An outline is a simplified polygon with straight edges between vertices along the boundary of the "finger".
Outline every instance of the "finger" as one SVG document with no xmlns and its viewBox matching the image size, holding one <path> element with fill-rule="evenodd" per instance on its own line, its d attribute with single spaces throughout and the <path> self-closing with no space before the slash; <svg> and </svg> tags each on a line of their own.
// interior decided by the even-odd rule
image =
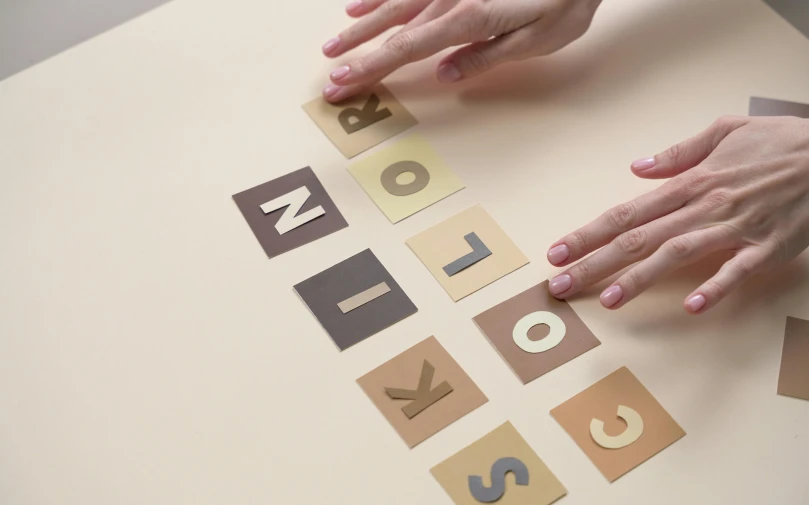
<svg viewBox="0 0 809 505">
<path fill-rule="evenodd" d="M 737 245 L 734 234 L 729 228 L 722 226 L 716 226 L 710 228 L 699 230 L 675 237 L 667 241 L 650 256 L 624 274 L 608 288 L 603 291 L 600 298 L 603 306 L 612 309 L 618 309 L 639 295 L 650 287 L 662 277 L 685 266 L 696 262 L 718 251 L 731 249 Z"/>
<path fill-rule="evenodd" d="M 439 18 L 451 10 L 458 2 L 458 0 L 433 0 L 430 4 L 400 29 L 394 36 L 409 31 L 425 24 L 428 22 Z"/>
<path fill-rule="evenodd" d="M 760 247 L 754 247 L 743 250 L 732 259 L 725 263 L 715 275 L 687 297 L 684 303 L 686 311 L 693 314 L 701 314 L 714 307 L 732 291 L 738 287 L 749 277 L 765 268 L 770 256 L 766 250 Z"/>
<path fill-rule="evenodd" d="M 424 59 L 450 46 L 463 43 L 468 36 L 467 32 L 451 20 L 449 16 L 444 16 L 412 30 L 398 35 L 386 43 L 379 49 L 358 60 L 337 69 L 331 73 L 331 79 L 333 83 L 341 86 L 357 84 L 378 80 L 382 77 L 407 64 Z"/>
<path fill-rule="evenodd" d="M 528 35 L 525 31 L 519 30 L 484 42 L 474 43 L 466 46 L 445 57 L 438 65 L 437 75 L 440 82 L 453 82 L 477 76 L 501 64 L 519 58 L 526 46 Z"/>
<path fill-rule="evenodd" d="M 552 295 L 563 299 L 568 298 L 629 266 L 650 256 L 671 238 L 690 232 L 698 215 L 695 210 L 687 209 L 630 230 L 620 235 L 600 250 L 556 277 L 550 283 L 550 291 Z"/>
<path fill-rule="evenodd" d="M 607 244 L 621 234 L 669 214 L 685 205 L 687 198 L 679 182 L 671 181 L 658 188 L 629 202 L 617 206 L 609 210 L 590 223 L 564 237 L 552 245 L 547 254 L 549 262 L 556 266 L 564 266 L 580 259 Z"/>
<path fill-rule="evenodd" d="M 353 17 L 360 17 L 372 12 L 385 2 L 387 0 L 355 0 L 346 5 L 346 13 Z"/>
<path fill-rule="evenodd" d="M 337 37 L 324 44 L 323 51 L 326 56 L 333 58 L 339 56 L 376 37 L 394 26 L 401 25 L 407 23 L 429 4 L 430 0 L 387 0 L 371 13 L 359 20 L 353 25 L 344 31 Z"/>
<path fill-rule="evenodd" d="M 365 85 L 339 86 L 332 84 L 328 84 L 323 91 L 323 97 L 330 103 L 337 103 L 354 96 L 369 88 Z"/>
<path fill-rule="evenodd" d="M 749 122 L 749 118 L 741 117 L 725 117 L 716 121 L 707 129 L 693 137 L 671 147 L 665 151 L 653 157 L 640 159 L 633 162 L 631 166 L 632 171 L 639 177 L 651 179 L 666 178 L 671 178 L 700 164 L 713 152 L 722 140 L 735 130 L 743 126 Z"/>
</svg>

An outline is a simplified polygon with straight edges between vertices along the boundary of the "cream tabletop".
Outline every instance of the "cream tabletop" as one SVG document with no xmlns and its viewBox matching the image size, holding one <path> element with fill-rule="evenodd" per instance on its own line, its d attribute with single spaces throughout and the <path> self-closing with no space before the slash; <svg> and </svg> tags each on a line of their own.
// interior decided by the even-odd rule
<svg viewBox="0 0 809 505">
<path fill-rule="evenodd" d="M 350 22 L 338 1 L 178 0 L 0 83 L 0 435 L 0 501 L 3 505 L 452 504 L 428 470 L 508 419 L 569 490 L 563 504 L 809 504 L 809 403 L 775 395 L 786 316 L 809 318 L 809 255 L 751 282 L 708 315 L 689 318 L 681 308 L 683 298 L 720 264 L 712 260 L 674 275 L 617 313 L 603 310 L 594 292 L 571 303 L 603 345 L 524 387 L 476 327 L 471 317 L 555 274 L 544 253 L 552 242 L 606 209 L 658 185 L 632 177 L 627 165 L 696 133 L 724 114 L 745 115 L 750 95 L 809 103 L 809 41 L 759 0 L 605 0 L 588 35 L 553 57 L 507 67 L 501 72 L 457 86 L 441 86 L 432 79 L 436 58 L 400 71 L 385 83 L 421 123 L 416 127 L 466 185 L 466 189 L 393 226 L 346 171 L 349 164 L 300 107 L 318 95 L 332 64 L 320 55 L 320 45 Z M 611 485 L 549 414 L 550 410 L 621 366 L 628 366 L 689 434 Z M 361 375 L 434 334 L 490 401 L 412 450 L 407 447 L 355 382 Z M 370 246 L 419 308 L 418 313 L 341 354 L 291 286 Z M 529 265 L 455 304 L 406 245 L 404 240 L 478 203 L 484 207 L 532 261 Z M 311 166 L 348 221 L 349 228 L 268 261 L 230 196 L 304 166 Z"/>
</svg>

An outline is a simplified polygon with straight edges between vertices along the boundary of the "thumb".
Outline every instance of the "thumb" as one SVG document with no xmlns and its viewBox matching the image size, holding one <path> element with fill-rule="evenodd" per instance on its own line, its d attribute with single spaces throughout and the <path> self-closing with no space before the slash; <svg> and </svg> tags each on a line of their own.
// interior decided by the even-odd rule
<svg viewBox="0 0 809 505">
<path fill-rule="evenodd" d="M 473 43 L 461 48 L 442 59 L 437 68 L 437 74 L 439 81 L 449 83 L 477 76 L 503 63 L 517 59 L 524 47 L 522 38 L 526 35 L 518 31 L 486 41 Z"/>
<path fill-rule="evenodd" d="M 749 122 L 749 117 L 723 117 L 714 122 L 710 127 L 693 137 L 671 147 L 652 158 L 639 159 L 632 163 L 631 170 L 639 177 L 649 179 L 671 178 L 700 164 L 714 151 L 721 141 L 731 133 Z"/>
</svg>

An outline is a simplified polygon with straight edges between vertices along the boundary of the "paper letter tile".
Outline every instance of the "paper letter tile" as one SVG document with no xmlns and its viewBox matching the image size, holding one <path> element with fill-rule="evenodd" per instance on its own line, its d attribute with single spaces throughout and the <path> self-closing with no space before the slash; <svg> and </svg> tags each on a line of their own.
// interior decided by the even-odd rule
<svg viewBox="0 0 809 505">
<path fill-rule="evenodd" d="M 464 188 L 463 183 L 446 165 L 422 136 L 411 135 L 389 147 L 362 160 L 349 167 L 349 171 L 374 202 L 393 224 L 400 221 Z M 407 182 L 397 182 L 397 177 L 409 172 L 411 181 Z"/>
<path fill-rule="evenodd" d="M 556 299 L 549 293 L 548 280 L 523 292 L 476 316 L 474 320 L 483 333 L 524 384 L 529 382 L 576 358 L 600 345 L 599 341 L 587 327 L 566 301 Z M 544 321 L 544 325 L 535 325 L 539 320 Z M 543 326 L 548 334 L 542 338 L 543 333 Z"/>
<path fill-rule="evenodd" d="M 792 116 L 804 118 L 809 118 L 809 104 L 804 104 L 786 101 L 757 97 L 751 97 L 749 104 L 749 116 Z"/>
<path fill-rule="evenodd" d="M 349 226 L 310 167 L 306 167 L 237 194 L 232 197 L 268 257 L 272 258 L 340 230 Z M 286 207 L 278 207 L 270 202 L 286 203 Z"/>
<path fill-rule="evenodd" d="M 778 386 L 778 394 L 806 400 L 809 400 L 809 321 L 796 318 L 788 317 L 786 323 L 781 365 Z"/>
<path fill-rule="evenodd" d="M 338 104 L 331 104 L 319 97 L 304 105 L 304 110 L 343 154 L 346 158 L 351 158 L 364 151 L 416 125 L 417 121 L 393 96 L 384 86 L 378 85 L 373 89 Z"/>
<path fill-rule="evenodd" d="M 765 0 L 765 2 L 787 21 L 809 39 L 809 9 L 805 0 Z"/>
<path fill-rule="evenodd" d="M 443 287 L 453 300 L 457 301 L 527 264 L 529 260 L 481 206 L 475 206 L 407 240 L 408 245 Z M 490 255 L 452 276 L 446 274 L 444 267 L 470 253 L 470 245 L 465 238 L 471 233 L 475 233 L 490 251 Z"/>
<path fill-rule="evenodd" d="M 472 380 L 434 337 L 430 337 L 400 354 L 357 380 L 360 386 L 409 447 L 413 447 L 487 402 L 487 398 Z"/>
<path fill-rule="evenodd" d="M 340 349 L 344 350 L 411 315 L 417 312 L 416 307 L 389 273 L 370 250 L 366 250 L 298 284 L 294 288 Z M 385 285 L 389 291 L 382 293 L 383 289 L 380 284 Z"/>
<path fill-rule="evenodd" d="M 431 472 L 452 499 L 456 505 L 478 505 L 482 503 L 496 503 L 500 505 L 548 505 L 556 501 L 567 493 L 566 489 L 517 431 L 510 422 L 506 422 L 485 436 L 433 468 Z"/>
<path fill-rule="evenodd" d="M 612 482 L 683 437 L 685 432 L 627 368 L 623 367 L 551 411 L 552 415 L 608 480 Z M 622 421 L 619 417 L 624 417 L 626 421 Z"/>
</svg>

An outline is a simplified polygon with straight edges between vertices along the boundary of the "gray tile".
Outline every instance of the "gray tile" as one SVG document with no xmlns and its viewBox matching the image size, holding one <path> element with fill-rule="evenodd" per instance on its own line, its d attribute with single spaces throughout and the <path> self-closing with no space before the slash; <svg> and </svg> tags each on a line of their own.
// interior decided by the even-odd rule
<svg viewBox="0 0 809 505">
<path fill-rule="evenodd" d="M 809 0 L 763 0 L 769 5 L 785 19 L 809 39 Z"/>
</svg>

